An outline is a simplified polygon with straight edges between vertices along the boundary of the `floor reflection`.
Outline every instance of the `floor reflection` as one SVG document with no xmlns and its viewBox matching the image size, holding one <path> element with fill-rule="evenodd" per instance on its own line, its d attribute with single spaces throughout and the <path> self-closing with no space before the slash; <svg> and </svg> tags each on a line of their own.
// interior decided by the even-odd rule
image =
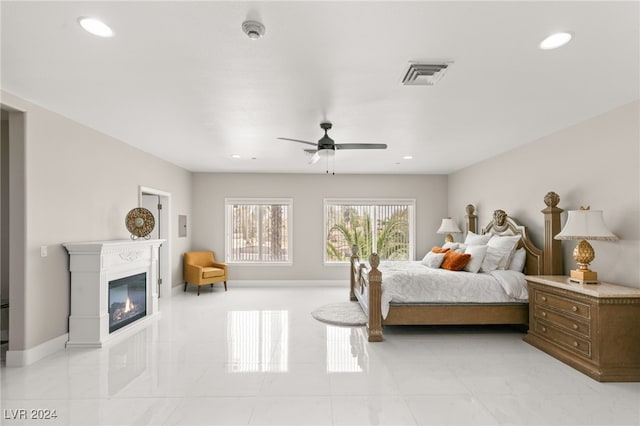
<svg viewBox="0 0 640 426">
<path fill-rule="evenodd" d="M 279 311 L 228 311 L 227 332 L 228 358 L 228 367 L 230 372 L 286 372 L 288 368 L 288 311 L 283 310 Z"/>
<path fill-rule="evenodd" d="M 126 340 L 108 347 L 104 349 L 108 357 L 108 394 L 112 396 L 116 395 L 130 383 L 144 372 L 147 367 L 148 347 L 146 330 L 142 330 Z"/>
<path fill-rule="evenodd" d="M 369 360 L 366 343 L 367 338 L 363 327 L 343 327 L 327 326 L 326 334 L 327 338 L 326 357 L 327 373 L 359 372 L 368 371 L 369 365 Z"/>
</svg>

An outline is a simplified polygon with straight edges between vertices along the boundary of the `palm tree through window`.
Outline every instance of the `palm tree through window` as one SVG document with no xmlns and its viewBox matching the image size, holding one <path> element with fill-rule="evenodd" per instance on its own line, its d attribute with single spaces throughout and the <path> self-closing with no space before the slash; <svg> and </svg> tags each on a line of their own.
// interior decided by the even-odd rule
<svg viewBox="0 0 640 426">
<path fill-rule="evenodd" d="M 414 218 L 415 200 L 325 200 L 325 220 L 326 238 L 325 263 L 348 261 L 351 254 L 351 247 L 355 245 L 361 258 L 366 259 L 373 252 L 377 252 L 382 260 L 408 260 L 413 259 L 414 245 Z"/>
</svg>

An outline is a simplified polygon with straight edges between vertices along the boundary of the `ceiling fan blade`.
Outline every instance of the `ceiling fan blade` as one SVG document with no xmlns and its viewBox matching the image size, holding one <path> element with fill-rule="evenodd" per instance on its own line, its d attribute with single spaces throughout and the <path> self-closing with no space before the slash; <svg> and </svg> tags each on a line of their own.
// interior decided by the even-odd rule
<svg viewBox="0 0 640 426">
<path fill-rule="evenodd" d="M 353 143 L 351 144 L 335 144 L 335 149 L 339 149 L 337 150 L 344 149 L 386 149 L 388 145 L 384 144 L 380 144 L 360 143 Z"/>
<path fill-rule="evenodd" d="M 297 142 L 306 144 L 314 146 L 317 146 L 317 143 L 316 143 L 300 140 L 288 138 L 278 137 L 277 139 L 289 141 Z"/>
</svg>

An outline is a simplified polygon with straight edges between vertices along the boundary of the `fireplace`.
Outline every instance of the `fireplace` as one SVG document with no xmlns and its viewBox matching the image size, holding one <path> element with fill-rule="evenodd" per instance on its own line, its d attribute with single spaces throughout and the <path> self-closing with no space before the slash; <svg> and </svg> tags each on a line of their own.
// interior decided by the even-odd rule
<svg viewBox="0 0 640 426">
<path fill-rule="evenodd" d="M 146 273 L 140 273 L 115 280 L 109 281 L 109 292 L 108 296 L 109 316 L 109 334 L 137 320 L 146 316 Z"/>
<path fill-rule="evenodd" d="M 100 347 L 123 336 L 132 334 L 146 326 L 157 318 L 158 310 L 157 284 L 158 280 L 158 249 L 165 240 L 149 240 L 139 239 L 68 243 L 63 244 L 70 255 L 71 284 L 68 347 Z"/>
</svg>

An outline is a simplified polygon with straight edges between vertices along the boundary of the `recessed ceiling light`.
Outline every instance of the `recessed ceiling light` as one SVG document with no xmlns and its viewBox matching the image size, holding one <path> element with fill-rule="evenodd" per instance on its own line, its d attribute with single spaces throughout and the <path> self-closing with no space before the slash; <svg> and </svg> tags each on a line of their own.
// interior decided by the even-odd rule
<svg viewBox="0 0 640 426">
<path fill-rule="evenodd" d="M 77 20 L 83 29 L 92 34 L 101 37 L 113 37 L 113 30 L 103 22 L 99 20 L 94 18 L 81 17 Z"/>
<path fill-rule="evenodd" d="M 242 157 L 238 154 L 233 154 L 232 153 L 231 158 L 235 159 L 239 159 Z"/>
<path fill-rule="evenodd" d="M 562 46 L 568 43 L 572 38 L 572 34 L 568 32 L 558 32 L 547 37 L 539 44 L 539 48 L 543 50 L 549 50 L 557 48 Z"/>
<path fill-rule="evenodd" d="M 409 155 L 408 155 L 401 157 L 405 160 L 409 160 L 413 159 L 413 156 Z"/>
</svg>

